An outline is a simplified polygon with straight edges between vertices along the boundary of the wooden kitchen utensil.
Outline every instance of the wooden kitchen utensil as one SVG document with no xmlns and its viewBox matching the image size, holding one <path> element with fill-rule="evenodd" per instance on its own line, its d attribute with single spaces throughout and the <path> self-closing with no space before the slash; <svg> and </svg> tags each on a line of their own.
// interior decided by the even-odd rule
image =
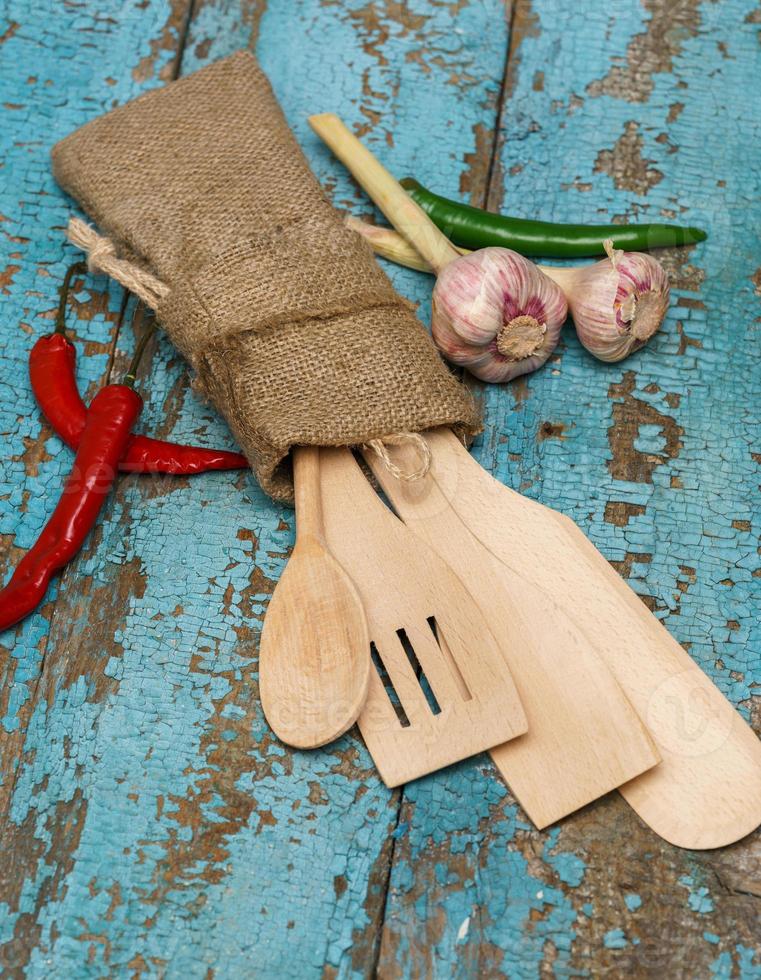
<svg viewBox="0 0 761 980">
<path fill-rule="evenodd" d="M 437 472 L 448 476 L 451 505 L 473 534 L 501 562 L 514 595 L 520 595 L 521 582 L 530 583 L 568 617 L 605 662 L 653 736 L 663 762 L 620 788 L 623 795 L 644 821 L 669 842 L 688 848 L 710 848 L 734 842 L 761 824 L 761 742 L 736 711 L 570 520 L 503 487 L 478 465 L 450 431 L 431 434 Z M 451 244 L 421 210 L 413 211 L 404 190 L 335 115 L 324 115 L 310 118 L 311 126 L 339 157 L 394 226 L 436 270 L 455 258 Z M 541 631 L 547 623 L 546 615 L 531 615 L 530 628 Z"/>
<path fill-rule="evenodd" d="M 761 823 L 761 742 L 734 708 L 570 519 L 505 487 L 484 470 L 450 431 L 442 428 L 426 435 L 433 455 L 432 471 L 425 481 L 436 483 L 434 501 L 444 499 L 470 532 L 501 566 L 501 580 L 513 601 L 525 615 L 528 629 L 533 633 L 548 629 L 551 620 L 570 623 L 586 647 L 605 662 L 652 736 L 663 761 L 619 788 L 626 800 L 651 828 L 673 845 L 694 849 L 720 847 L 742 838 Z M 459 552 L 436 528 L 437 517 L 426 517 L 426 507 L 407 502 L 412 493 L 423 495 L 424 487 L 395 488 L 387 477 L 383 484 L 410 525 L 447 560 L 457 559 Z M 392 457 L 403 466 L 403 450 L 393 450 Z M 575 686 L 569 686 L 569 700 L 575 696 Z M 531 725 L 531 701 L 525 700 Z"/>
<path fill-rule="evenodd" d="M 356 720 L 366 697 L 370 675 L 369 636 L 363 605 L 354 584 L 328 548 L 325 538 L 320 490 L 320 450 L 315 447 L 299 447 L 293 454 L 297 532 L 296 545 L 269 603 L 262 632 L 259 657 L 261 702 L 269 724 L 282 741 L 299 748 L 314 748 L 330 742 L 346 731 Z"/>
<path fill-rule="evenodd" d="M 526 733 L 526 718 L 502 651 L 473 598 L 447 564 L 398 520 L 382 502 L 347 449 L 322 449 L 320 471 L 326 538 L 331 551 L 353 579 L 366 610 L 374 664 L 367 699 L 358 721 L 361 733 L 385 783 L 393 787 Z"/>
<path fill-rule="evenodd" d="M 428 477 L 412 482 L 400 482 L 374 453 L 364 456 L 401 519 L 452 566 L 477 601 L 491 629 L 500 640 L 528 718 L 528 734 L 492 749 L 490 755 L 530 819 L 541 829 L 656 765 L 660 758 L 648 733 L 603 660 L 563 606 L 537 582 L 537 563 L 547 562 L 546 550 L 537 555 L 523 540 L 516 540 L 518 575 L 510 573 L 482 542 L 476 539 L 448 499 L 459 489 L 452 477 L 457 470 L 443 469 L 439 453 Z M 413 463 L 404 450 L 394 457 L 402 467 Z M 564 546 L 562 529 L 555 532 L 559 545 Z"/>
</svg>

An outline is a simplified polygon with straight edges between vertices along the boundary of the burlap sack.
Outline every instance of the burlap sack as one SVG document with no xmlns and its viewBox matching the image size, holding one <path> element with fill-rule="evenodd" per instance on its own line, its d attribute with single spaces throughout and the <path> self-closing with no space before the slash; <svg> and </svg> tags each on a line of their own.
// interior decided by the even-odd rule
<svg viewBox="0 0 761 980">
<path fill-rule="evenodd" d="M 251 55 L 243 51 L 95 119 L 60 142 L 53 150 L 54 176 L 126 254 L 169 286 L 169 293 L 156 310 L 160 322 L 195 369 L 201 388 L 225 416 L 264 489 L 277 499 L 290 500 L 292 492 L 288 452 L 294 444 L 355 445 L 392 434 L 447 424 L 466 434 L 477 431 L 479 417 L 468 391 L 452 377 L 407 303 L 396 294 L 363 241 L 346 228 L 321 191 L 287 125 L 268 82 Z"/>
</svg>

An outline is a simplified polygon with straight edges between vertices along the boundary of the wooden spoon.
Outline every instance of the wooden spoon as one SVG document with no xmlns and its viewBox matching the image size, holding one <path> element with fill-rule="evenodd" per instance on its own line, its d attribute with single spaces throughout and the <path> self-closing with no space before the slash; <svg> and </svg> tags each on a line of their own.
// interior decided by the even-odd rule
<svg viewBox="0 0 761 980">
<path fill-rule="evenodd" d="M 329 550 L 325 539 L 320 483 L 320 450 L 316 447 L 298 447 L 293 454 L 297 528 L 296 545 L 270 601 L 261 636 L 259 661 L 261 702 L 268 722 L 281 741 L 298 748 L 316 748 L 339 737 L 356 721 L 367 695 L 371 667 L 369 634 L 362 602 L 354 584 Z"/>
</svg>

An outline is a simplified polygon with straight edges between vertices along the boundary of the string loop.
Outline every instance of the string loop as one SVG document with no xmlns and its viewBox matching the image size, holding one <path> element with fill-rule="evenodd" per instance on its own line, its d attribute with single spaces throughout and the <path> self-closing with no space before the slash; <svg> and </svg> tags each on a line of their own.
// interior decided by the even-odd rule
<svg viewBox="0 0 761 980">
<path fill-rule="evenodd" d="M 384 436 L 383 438 L 370 440 L 363 447 L 375 452 L 388 470 L 396 479 L 405 482 L 415 482 L 424 478 L 430 470 L 432 459 L 431 449 L 421 433 L 403 432 Z M 402 446 L 407 445 L 414 447 L 419 457 L 419 465 L 410 470 L 399 467 L 392 460 L 386 446 Z"/>
</svg>

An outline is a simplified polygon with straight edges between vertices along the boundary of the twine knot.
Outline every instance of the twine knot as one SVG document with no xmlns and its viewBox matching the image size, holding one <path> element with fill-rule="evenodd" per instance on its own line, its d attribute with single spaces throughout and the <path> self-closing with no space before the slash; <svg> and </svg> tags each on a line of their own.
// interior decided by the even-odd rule
<svg viewBox="0 0 761 980">
<path fill-rule="evenodd" d="M 424 478 L 429 472 L 432 461 L 432 455 L 428 443 L 420 433 L 403 432 L 388 435 L 378 439 L 369 440 L 363 447 L 375 452 L 391 474 L 398 480 L 405 482 L 415 482 Z M 402 446 L 408 445 L 414 447 L 419 457 L 419 465 L 411 470 L 399 467 L 392 460 L 386 446 Z"/>
<path fill-rule="evenodd" d="M 101 236 L 95 235 L 94 240 L 86 255 L 88 269 L 94 273 L 105 271 L 104 264 L 110 258 L 115 256 L 116 252 L 112 242 L 108 239 Z"/>
</svg>

